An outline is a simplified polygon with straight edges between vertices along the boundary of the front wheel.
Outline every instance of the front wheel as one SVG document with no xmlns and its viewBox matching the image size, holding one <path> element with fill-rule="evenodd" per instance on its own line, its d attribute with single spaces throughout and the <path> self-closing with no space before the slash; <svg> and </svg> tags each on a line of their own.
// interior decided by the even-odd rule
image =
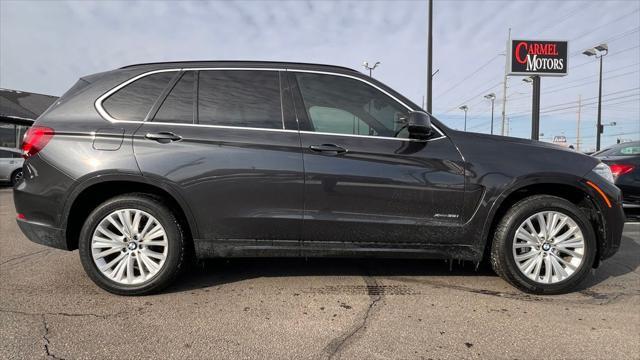
<svg viewBox="0 0 640 360">
<path fill-rule="evenodd" d="M 89 277 L 99 286 L 110 292 L 121 295 L 141 295 L 158 291 L 170 283 L 178 273 L 183 263 L 184 251 L 184 235 L 180 225 L 172 211 L 157 198 L 146 194 L 127 194 L 110 199 L 97 207 L 88 217 L 81 231 L 79 242 L 79 251 L 82 264 Z"/>
<path fill-rule="evenodd" d="M 596 239 L 594 231 L 586 216 L 576 205 L 562 198 L 545 195 L 539 195 L 527 198 L 515 204 L 502 218 L 495 231 L 491 252 L 491 263 L 495 272 L 510 283 L 523 291 L 538 294 L 557 294 L 572 290 L 587 276 L 595 261 L 596 249 Z"/>
</svg>

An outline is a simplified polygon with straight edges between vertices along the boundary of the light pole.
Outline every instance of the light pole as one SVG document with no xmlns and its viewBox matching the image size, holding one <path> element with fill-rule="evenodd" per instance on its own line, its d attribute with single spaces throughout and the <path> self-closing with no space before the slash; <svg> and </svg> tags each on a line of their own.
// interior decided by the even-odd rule
<svg viewBox="0 0 640 360">
<path fill-rule="evenodd" d="M 459 109 L 464 111 L 464 130 L 466 133 L 467 125 L 467 116 L 468 106 L 464 105 L 463 105 L 459 107 Z"/>
<path fill-rule="evenodd" d="M 601 135 L 604 129 L 601 123 L 601 112 L 602 82 L 602 78 L 603 62 L 602 58 L 608 54 L 608 45 L 604 43 L 592 48 L 583 51 L 584 55 L 590 56 L 594 56 L 600 60 L 599 69 L 599 89 L 598 100 L 597 123 L 596 146 L 596 151 L 600 150 Z"/>
<path fill-rule="evenodd" d="M 491 132 L 490 132 L 493 136 L 494 126 L 494 102 L 496 98 L 496 97 L 495 93 L 491 93 L 486 95 L 483 97 L 491 101 Z"/>
<path fill-rule="evenodd" d="M 433 22 L 433 0 L 428 0 L 428 19 L 427 52 L 427 72 L 426 70 L 427 78 L 427 98 L 426 102 L 427 107 L 427 111 L 430 115 L 432 112 L 432 82 L 433 78 L 432 69 L 432 48 L 433 38 L 432 34 Z"/>
<path fill-rule="evenodd" d="M 364 60 L 363 65 L 369 72 L 369 76 L 372 77 L 372 72 L 380 63 L 379 61 L 374 64 L 374 65 L 370 67 L 368 62 Z"/>
</svg>

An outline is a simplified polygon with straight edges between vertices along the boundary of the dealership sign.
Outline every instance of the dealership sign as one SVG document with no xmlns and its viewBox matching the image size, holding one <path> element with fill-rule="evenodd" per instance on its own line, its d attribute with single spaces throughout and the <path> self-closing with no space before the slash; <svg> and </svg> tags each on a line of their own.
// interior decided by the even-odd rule
<svg viewBox="0 0 640 360">
<path fill-rule="evenodd" d="M 567 41 L 548 41 L 526 40 L 511 40 L 509 47 L 509 54 L 510 58 L 508 62 L 509 67 L 508 72 L 509 75 L 524 75 L 529 76 L 533 75 L 548 76 L 563 76 L 567 75 L 567 69 L 568 45 Z"/>
</svg>

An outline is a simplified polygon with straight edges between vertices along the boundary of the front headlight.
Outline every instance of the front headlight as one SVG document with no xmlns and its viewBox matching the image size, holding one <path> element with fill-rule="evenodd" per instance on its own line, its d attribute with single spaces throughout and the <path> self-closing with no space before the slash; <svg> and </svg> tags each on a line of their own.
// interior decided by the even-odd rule
<svg viewBox="0 0 640 360">
<path fill-rule="evenodd" d="M 611 183 L 614 183 L 614 178 L 611 170 L 609 166 L 603 163 L 599 163 L 596 167 L 594 167 L 592 171 Z"/>
</svg>

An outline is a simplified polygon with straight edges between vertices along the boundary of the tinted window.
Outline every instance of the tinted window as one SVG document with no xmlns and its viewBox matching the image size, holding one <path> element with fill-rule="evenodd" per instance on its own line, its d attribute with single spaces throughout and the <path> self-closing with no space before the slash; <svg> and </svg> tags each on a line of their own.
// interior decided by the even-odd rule
<svg viewBox="0 0 640 360">
<path fill-rule="evenodd" d="M 14 158 L 13 153 L 12 153 L 8 151 L 0 150 L 0 158 L 4 159 L 9 158 Z"/>
<path fill-rule="evenodd" d="M 309 115 L 313 120 L 314 127 L 315 131 L 320 132 L 338 133 L 345 134 L 374 135 L 377 133 L 369 125 L 356 116 L 349 112 L 339 109 L 327 107 L 313 106 L 309 110 Z"/>
<path fill-rule="evenodd" d="M 593 155 L 610 156 L 617 156 L 636 155 L 640 154 L 640 142 L 631 142 L 629 143 L 624 143 L 602 151 L 597 153 Z"/>
<path fill-rule="evenodd" d="M 315 131 L 322 132 L 345 134 L 366 135 L 394 137 L 397 132 L 399 137 L 408 137 L 407 130 L 401 131 L 408 112 L 403 106 L 385 94 L 363 82 L 350 78 L 331 75 L 304 73 L 297 73 L 296 76 L 308 116 Z"/>
<path fill-rule="evenodd" d="M 175 76 L 175 72 L 162 72 L 149 75 L 133 82 L 124 87 L 104 100 L 102 104 L 105 110 L 114 118 L 118 120 L 143 121 L 154 103 L 171 79 Z"/>
<path fill-rule="evenodd" d="M 193 100 L 195 77 L 195 72 L 186 72 L 176 84 L 164 101 L 154 118 L 154 121 L 159 122 L 182 123 L 193 123 Z"/>
<path fill-rule="evenodd" d="M 283 129 L 282 113 L 280 95 L 279 76 L 278 72 L 273 71 L 228 70 L 230 71 L 200 71 L 199 76 L 198 105 L 199 124 L 263 128 Z"/>
</svg>

